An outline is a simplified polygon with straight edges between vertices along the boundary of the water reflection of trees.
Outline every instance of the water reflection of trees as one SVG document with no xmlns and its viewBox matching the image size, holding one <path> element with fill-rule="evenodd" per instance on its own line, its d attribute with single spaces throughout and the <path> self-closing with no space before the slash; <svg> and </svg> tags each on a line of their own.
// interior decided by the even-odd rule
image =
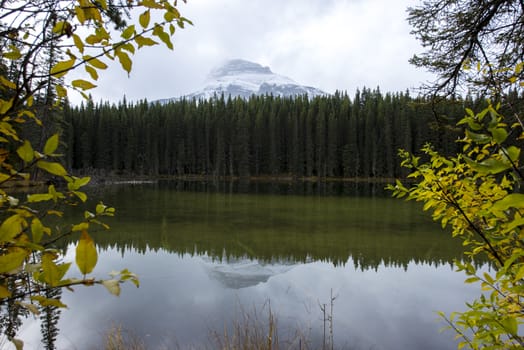
<svg viewBox="0 0 524 350">
<path fill-rule="evenodd" d="M 131 250 L 144 254 L 161 250 L 181 255 L 205 255 L 220 261 L 235 260 L 245 258 L 255 259 L 264 262 L 282 262 L 305 263 L 313 261 L 322 261 L 332 263 L 336 266 L 344 266 L 348 261 L 354 263 L 356 269 L 364 270 L 375 269 L 382 265 L 407 268 L 410 263 L 426 264 L 434 266 L 449 265 L 456 258 L 461 258 L 460 245 L 446 240 L 432 240 L 436 237 L 408 238 L 375 237 L 383 243 L 374 245 L 369 244 L 370 240 L 347 237 L 343 240 L 325 236 L 324 245 L 313 239 L 295 239 L 296 237 L 282 237 L 277 241 L 268 241 L 252 239 L 248 242 L 241 242 L 218 234 L 214 237 L 202 238 L 176 234 L 162 235 L 160 231 L 151 230 L 144 236 L 121 232 L 114 232 L 96 237 L 98 247 L 103 250 L 108 249 L 115 250 L 124 256 L 127 251 Z M 288 240 L 293 238 L 293 244 Z"/>
<path fill-rule="evenodd" d="M 99 247 L 116 249 L 123 255 L 128 248 L 143 253 L 160 249 L 179 254 L 207 255 L 219 259 L 248 257 L 262 261 L 284 261 L 305 262 L 313 260 L 330 262 L 336 265 L 344 265 L 351 259 L 359 269 L 376 268 L 381 265 L 407 267 L 410 262 L 438 265 L 451 263 L 455 258 L 461 258 L 461 241 L 451 239 L 449 233 L 442 230 L 426 216 L 421 215 L 417 204 L 394 201 L 383 191 L 384 183 L 329 182 L 217 182 L 179 181 L 137 185 L 106 186 L 102 196 L 117 208 L 117 221 L 112 224 L 112 231 L 94 236 Z"/>
<path fill-rule="evenodd" d="M 0 334 L 2 334 L 8 339 L 13 339 L 17 335 L 19 330 L 25 319 L 30 316 L 30 312 L 27 307 L 23 307 L 20 303 L 20 299 L 15 296 L 10 298 L 4 299 L 4 303 L 0 303 Z M 58 323 L 61 311 L 58 307 L 50 305 L 44 306 L 35 306 L 35 313 L 39 314 L 40 322 L 40 329 L 42 337 L 42 344 L 46 350 L 56 350 L 55 342 L 59 332 Z M 47 298 L 60 298 L 62 292 L 62 288 L 49 288 L 41 291 L 41 295 Z M 15 278 L 7 283 L 16 283 Z"/>
</svg>

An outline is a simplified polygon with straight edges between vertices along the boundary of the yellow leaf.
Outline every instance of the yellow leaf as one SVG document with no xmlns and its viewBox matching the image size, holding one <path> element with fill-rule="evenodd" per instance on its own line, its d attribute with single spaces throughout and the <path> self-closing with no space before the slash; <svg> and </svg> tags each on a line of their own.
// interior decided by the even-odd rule
<svg viewBox="0 0 524 350">
<path fill-rule="evenodd" d="M 3 76 L 0 76 L 0 83 L 1 85 L 6 87 L 10 89 L 16 89 L 16 84 L 7 79 Z"/>
<path fill-rule="evenodd" d="M 120 49 L 125 50 L 133 54 L 135 53 L 135 47 L 129 42 L 126 43 L 119 46 Z"/>
<path fill-rule="evenodd" d="M 2 57 L 3 57 L 10 60 L 16 60 L 20 58 L 22 56 L 19 50 L 15 48 L 13 51 L 2 53 Z"/>
<path fill-rule="evenodd" d="M 147 10 L 139 16 L 139 22 L 140 24 L 143 28 L 147 28 L 150 22 L 150 10 Z"/>
<path fill-rule="evenodd" d="M 84 51 L 84 44 L 82 40 L 77 34 L 73 34 L 73 41 L 75 45 L 82 54 Z"/>
<path fill-rule="evenodd" d="M 520 280 L 524 278 L 524 265 L 520 267 L 515 277 L 515 281 L 516 281 Z"/>
<path fill-rule="evenodd" d="M 11 248 L 6 254 L 0 255 L 0 274 L 7 273 L 22 267 L 24 261 L 29 254 L 29 252 L 22 248 Z"/>
<path fill-rule="evenodd" d="M 49 252 L 45 252 L 42 256 L 42 273 L 43 281 L 47 283 L 51 286 L 57 286 L 60 282 L 70 266 L 70 263 L 62 264 L 57 265 L 54 261 L 56 257 L 54 253 Z"/>
<path fill-rule="evenodd" d="M 59 98 L 63 98 L 67 96 L 67 89 L 66 89 L 61 85 L 57 85 L 56 84 L 55 89 Z"/>
<path fill-rule="evenodd" d="M 73 191 L 73 192 L 82 202 L 86 202 L 87 198 L 87 195 L 83 192 L 77 191 Z"/>
<path fill-rule="evenodd" d="M 8 110 L 12 107 L 13 103 L 13 99 L 8 100 L 8 101 L 0 99 L 0 115 L 6 114 Z"/>
<path fill-rule="evenodd" d="M 44 154 L 47 155 L 51 155 L 55 152 L 58 147 L 59 141 L 59 136 L 58 134 L 54 134 L 47 140 L 45 145 L 44 148 Z"/>
<path fill-rule="evenodd" d="M 16 350 L 23 350 L 24 344 L 24 342 L 23 341 L 19 339 L 14 338 L 10 340 L 15 346 Z"/>
<path fill-rule="evenodd" d="M 11 296 L 11 292 L 3 285 L 0 285 L 0 299 L 2 299 L 7 298 Z"/>
<path fill-rule="evenodd" d="M 128 54 L 120 50 L 116 52 L 116 54 L 123 69 L 130 73 L 130 72 L 132 68 L 132 62 Z"/>
<path fill-rule="evenodd" d="M 68 72 L 73 66 L 76 60 L 74 57 L 69 60 L 65 61 L 61 61 L 51 68 L 50 72 L 54 77 L 58 78 L 62 77 L 68 73 Z"/>
<path fill-rule="evenodd" d="M 22 146 L 21 146 L 17 149 L 17 153 L 21 159 L 28 163 L 32 161 L 34 157 L 34 151 L 29 141 L 25 140 Z"/>
<path fill-rule="evenodd" d="M 96 58 L 88 55 L 86 55 L 82 57 L 87 63 L 99 69 L 105 69 L 108 67 L 107 64 Z"/>
<path fill-rule="evenodd" d="M 96 87 L 97 86 L 88 81 L 81 79 L 77 79 L 72 81 L 72 86 L 76 88 L 79 88 L 85 91 L 86 90 L 91 89 Z"/>
<path fill-rule="evenodd" d="M 76 16 L 79 21 L 79 22 L 83 24 L 86 21 L 86 17 L 85 12 L 82 8 L 81 6 L 76 6 L 75 9 Z"/>
<path fill-rule="evenodd" d="M 56 307 L 63 308 L 67 307 L 67 305 L 63 304 L 60 299 L 50 298 L 46 298 L 42 296 L 33 296 L 32 295 L 31 300 L 36 301 L 43 307 L 50 306 Z"/>
<path fill-rule="evenodd" d="M 40 242 L 44 232 L 44 227 L 40 220 L 36 217 L 32 219 L 31 226 L 31 230 L 33 238 L 33 242 L 37 244 Z"/>
<path fill-rule="evenodd" d="M 107 288 L 110 293 L 114 295 L 119 296 L 120 292 L 120 288 L 119 281 L 114 279 L 110 279 L 112 280 L 106 280 L 102 281 L 102 284 Z"/>
<path fill-rule="evenodd" d="M 60 163 L 43 161 L 39 161 L 36 163 L 37 167 L 38 167 L 46 171 L 51 174 L 59 176 L 63 176 L 67 175 L 67 172 Z"/>
<path fill-rule="evenodd" d="M 35 304 L 20 302 L 19 305 L 20 305 L 28 310 L 33 314 L 35 315 L 39 315 L 41 313 Z"/>
<path fill-rule="evenodd" d="M 140 3 L 141 6 L 144 6 L 150 8 L 159 9 L 163 9 L 163 8 L 162 4 L 158 3 L 157 1 L 151 0 L 142 0 Z"/>
<path fill-rule="evenodd" d="M 98 256 L 94 242 L 85 230 L 84 230 L 76 248 L 76 263 L 81 273 L 85 275 L 89 273 L 93 270 L 96 265 Z"/>
<path fill-rule="evenodd" d="M 4 220 L 0 226 L 0 242 L 8 242 L 21 233 L 23 228 L 26 226 L 26 222 L 24 218 L 20 215 L 16 214 Z"/>
<path fill-rule="evenodd" d="M 86 37 L 85 42 L 91 45 L 93 45 L 102 41 L 102 39 L 101 37 L 97 35 L 92 34 Z"/>
<path fill-rule="evenodd" d="M 135 31 L 135 27 L 134 25 L 130 25 L 122 32 L 121 37 L 127 40 L 128 39 L 129 39 L 134 35 Z"/>
<path fill-rule="evenodd" d="M 85 65 L 84 67 L 86 71 L 87 72 L 88 72 L 93 80 L 98 80 L 98 73 L 96 69 L 88 65 Z"/>
<path fill-rule="evenodd" d="M 106 0 L 98 0 L 98 2 L 102 8 L 102 9 L 107 10 L 107 4 Z"/>
<path fill-rule="evenodd" d="M 158 43 L 152 39 L 150 38 L 139 36 L 138 35 L 135 39 L 135 42 L 138 44 L 139 48 L 143 46 L 150 46 L 157 45 Z"/>
<path fill-rule="evenodd" d="M 158 36 L 164 43 L 169 49 L 173 50 L 173 45 L 171 41 L 170 36 L 162 29 L 164 28 L 159 25 L 158 25 L 154 28 L 153 33 L 153 35 Z"/>
<path fill-rule="evenodd" d="M 82 222 L 78 224 L 72 226 L 72 231 L 75 232 L 80 231 L 84 231 L 88 229 L 89 227 L 89 223 L 86 222 Z"/>
</svg>

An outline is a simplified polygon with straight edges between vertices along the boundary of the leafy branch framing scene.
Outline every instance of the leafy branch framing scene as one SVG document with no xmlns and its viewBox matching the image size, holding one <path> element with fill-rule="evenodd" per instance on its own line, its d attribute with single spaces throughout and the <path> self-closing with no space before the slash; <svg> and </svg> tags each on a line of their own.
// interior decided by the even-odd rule
<svg viewBox="0 0 524 350">
<path fill-rule="evenodd" d="M 467 275 L 466 283 L 479 284 L 480 297 L 467 303 L 466 312 L 439 313 L 461 340 L 457 348 L 482 349 L 522 349 L 524 345 L 523 327 L 524 316 L 524 196 L 522 192 L 524 169 L 521 165 L 523 132 L 522 110 L 513 105 L 508 97 L 510 93 L 522 94 L 524 83 L 523 3 L 516 1 L 491 1 L 479 2 L 464 0 L 460 1 L 430 1 L 409 10 L 409 20 L 414 28 L 414 33 L 428 50 L 421 55 L 413 57 L 412 62 L 418 66 L 425 67 L 438 74 L 439 80 L 428 88 L 436 102 L 440 96 L 448 97 L 464 90 L 487 98 L 486 106 L 478 112 L 466 108 L 464 117 L 456 125 L 464 129 L 464 136 L 458 140 L 463 150 L 455 156 L 443 156 L 429 144 L 422 148 L 422 155 L 417 156 L 404 150 L 399 151 L 403 166 L 412 172 L 407 177 L 415 182 L 407 187 L 399 180 L 389 187 L 395 196 L 423 202 L 425 210 L 431 210 L 433 219 L 440 222 L 443 228 L 449 226 L 453 236 L 463 240 L 465 259 L 455 261 L 456 266 Z M 490 261 L 490 271 L 481 271 L 475 260 L 486 258 Z"/>
<path fill-rule="evenodd" d="M 191 22 L 179 14 L 176 2 L 146 0 L 142 1 L 81 0 L 75 1 L 18 1 L 2 0 L 0 4 L 0 276 L 0 304 L 3 330 L 10 341 L 20 350 L 23 346 L 23 340 L 17 338 L 18 320 L 14 315 L 40 314 L 44 308 L 65 307 L 56 289 L 70 288 L 76 285 L 103 285 L 112 294 L 119 295 L 121 283 L 127 281 L 140 285 L 137 276 L 126 269 L 110 273 L 109 279 L 96 279 L 90 276 L 98 261 L 97 250 L 89 232 L 97 226 L 108 229 L 102 218 L 114 215 L 115 209 L 100 203 L 92 210 L 86 210 L 78 223 L 70 224 L 74 219 L 64 216 L 63 206 L 79 206 L 86 202 L 87 196 L 81 189 L 90 182 L 90 177 L 75 177 L 63 165 L 62 154 L 65 146 L 61 138 L 60 118 L 61 108 L 67 100 L 68 91 L 75 90 L 88 99 L 87 91 L 96 87 L 96 81 L 112 61 L 116 61 L 129 74 L 132 69 L 132 54 L 145 47 L 161 44 L 173 50 L 172 38 L 176 27 L 182 28 Z M 57 248 L 55 243 L 67 235 L 76 241 L 75 263 L 80 277 L 68 277 L 72 263 L 64 260 L 65 250 Z M 88 79 L 67 80 L 68 74 L 75 69 L 84 69 Z M 128 25 L 126 21 L 138 13 L 138 23 Z M 161 22 L 152 22 L 156 17 L 161 18 Z"/>
<path fill-rule="evenodd" d="M 99 250 L 93 231 L 109 230 L 108 219 L 117 213 L 111 205 L 89 201 L 86 188 L 95 174 L 206 180 L 248 180 L 303 181 L 313 187 L 324 181 L 356 184 L 398 179 L 388 187 L 394 197 L 423 202 L 423 206 L 450 236 L 461 240 L 461 257 L 453 261 L 458 272 L 466 275 L 464 283 L 478 290 L 478 297 L 466 303 L 464 311 L 438 312 L 444 325 L 456 334 L 458 349 L 524 349 L 524 176 L 522 144 L 524 133 L 522 102 L 524 98 L 524 4 L 522 0 L 426 0 L 408 10 L 408 23 L 425 51 L 410 58 L 413 65 L 427 70 L 437 79 L 421 87 L 419 97 L 410 98 L 410 92 L 382 95 L 379 89 L 357 91 L 353 102 L 341 91 L 329 96 L 282 98 L 278 96 L 254 96 L 246 100 L 221 95 L 207 101 L 182 99 L 165 103 L 94 104 L 89 94 L 112 64 L 131 75 L 134 55 L 145 48 L 161 44 L 172 51 L 175 32 L 193 23 L 179 13 L 177 0 L 42 0 L 28 1 L 0 0 L 0 328 L 11 348 L 24 349 L 24 340 L 19 334 L 24 319 L 39 316 L 43 324 L 57 324 L 57 311 L 66 307 L 61 294 L 74 288 L 97 286 L 118 297 L 125 281 L 139 287 L 138 275 L 126 269 L 107 272 L 107 279 L 98 278 Z M 218 219 L 202 220 L 216 231 L 206 237 L 208 226 L 196 226 L 202 236 L 199 246 L 186 235 L 173 236 L 193 254 L 204 251 L 211 262 L 237 259 L 241 270 L 245 258 L 260 259 L 263 263 L 249 261 L 248 268 L 265 268 L 265 263 L 290 258 L 279 250 L 293 246 L 296 260 L 326 260 L 345 265 L 352 257 L 337 235 L 313 236 L 311 248 L 294 230 L 287 233 L 296 240 L 284 237 L 284 212 L 305 225 L 302 233 L 310 234 L 308 224 L 339 232 L 333 216 L 316 222 L 318 206 L 296 215 L 289 207 L 272 205 L 261 221 L 237 217 L 224 202 L 214 208 L 206 197 L 205 214 L 216 213 L 226 222 L 223 237 L 216 232 Z M 281 343 L 273 312 L 279 312 L 271 301 L 267 325 L 252 321 L 250 314 L 229 333 L 213 333 L 220 348 L 277 348 Z M 335 348 L 340 318 L 351 317 L 335 310 L 332 288 L 330 310 L 323 303 L 323 347 Z M 127 340 L 119 324 L 107 334 L 106 347 L 142 346 L 142 338 Z M 363 268 L 368 259 L 378 274 L 385 256 L 363 256 L 356 249 L 353 262 Z M 170 246 L 168 216 L 163 214 L 158 242 L 162 248 Z M 226 276 L 226 282 L 232 283 L 228 266 L 213 266 L 207 276 Z M 379 246 L 358 236 L 368 227 L 379 228 L 368 223 L 357 229 L 355 242 L 369 248 Z M 44 336 L 47 348 L 53 349 L 58 327 L 48 327 Z M 309 338 L 298 331 L 289 343 L 308 346 Z M 80 94 L 87 102 L 78 107 L 69 105 L 70 93 Z M 237 235 L 235 229 L 247 230 L 253 226 L 260 236 Z M 274 231 L 268 218 L 274 214 L 281 226 Z M 240 213 L 253 215 L 245 197 Z M 191 225 L 199 213 L 195 208 L 187 211 Z M 397 215 L 381 212 L 373 220 L 385 220 Z M 393 152 L 399 145 L 400 166 L 393 161 Z M 421 245 L 420 231 L 407 239 Z M 73 254 L 62 246 L 66 239 L 74 249 Z M 219 249 L 210 245 L 213 239 L 221 240 Z M 252 275 L 243 285 L 259 282 Z M 254 213 L 266 208 L 259 202 Z M 329 258 L 314 251 L 329 251 Z M 396 245 L 408 244 L 395 237 Z M 267 283 L 272 271 L 262 276 Z M 70 216 L 72 212 L 84 214 L 77 218 Z M 288 286 L 284 294 L 296 292 Z M 334 259 L 335 249 L 342 258 Z M 196 206 L 200 200 L 187 200 Z"/>
</svg>

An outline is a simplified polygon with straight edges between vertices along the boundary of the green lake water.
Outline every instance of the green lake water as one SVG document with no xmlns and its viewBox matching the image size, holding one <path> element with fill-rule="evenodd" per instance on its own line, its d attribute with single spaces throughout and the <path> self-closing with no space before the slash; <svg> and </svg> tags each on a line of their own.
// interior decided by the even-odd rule
<svg viewBox="0 0 524 350">
<path fill-rule="evenodd" d="M 463 284 L 464 276 L 454 272 L 451 263 L 454 258 L 460 258 L 461 246 L 421 211 L 419 204 L 389 198 L 381 189 L 383 185 L 366 186 L 339 184 L 331 188 L 326 185 L 230 185 L 165 183 L 121 184 L 99 188 L 89 195 L 117 208 L 117 216 L 108 221 L 112 231 L 93 233 L 100 255 L 95 275 L 106 278 L 108 271 L 128 268 L 140 275 L 141 287 L 125 285 L 119 298 L 112 296 L 102 287 L 76 287 L 74 293 L 63 291 L 62 296 L 69 309 L 62 311 L 58 323 L 59 333 L 56 343 L 58 349 L 91 349 L 99 347 L 106 329 L 118 325 L 143 340 L 150 349 L 217 348 L 215 332 L 221 334 L 233 324 L 249 315 L 258 315 L 265 321 L 269 305 L 277 321 L 279 338 L 291 348 L 321 348 L 324 339 L 322 306 L 334 295 L 333 314 L 334 343 L 336 349 L 456 349 L 453 332 L 439 332 L 444 325 L 435 312 L 461 310 L 477 293 L 474 287 Z M 30 349 L 41 348 L 40 322 L 30 319 L 22 327 L 20 335 Z M 63 242 L 70 258 L 74 249 Z M 298 339 L 306 339 L 308 343 L 292 343 Z"/>
</svg>

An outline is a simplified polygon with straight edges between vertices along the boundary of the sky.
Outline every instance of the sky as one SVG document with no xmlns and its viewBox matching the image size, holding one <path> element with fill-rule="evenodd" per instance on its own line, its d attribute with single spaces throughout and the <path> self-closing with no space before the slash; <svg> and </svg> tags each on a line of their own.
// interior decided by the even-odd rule
<svg viewBox="0 0 524 350">
<path fill-rule="evenodd" d="M 172 52 L 164 46 L 146 47 L 133 57 L 133 70 L 129 76 L 116 62 L 98 81 L 98 87 L 90 92 L 95 101 L 119 102 L 125 96 L 128 101 L 137 101 L 145 98 L 150 101 L 184 95 L 197 90 L 204 85 L 207 74 L 225 60 L 238 58 L 252 61 L 271 68 L 273 72 L 286 76 L 301 84 L 316 87 L 328 93 L 345 90 L 352 96 L 358 87 L 379 88 L 384 92 L 413 91 L 424 82 L 431 81 L 433 77 L 423 70 L 410 65 L 408 60 L 414 54 L 422 51 L 407 22 L 407 7 L 417 5 L 420 1 L 412 0 L 188 0 L 186 4 L 179 0 L 179 9 L 182 15 L 190 19 L 194 25 L 178 30 L 173 39 L 175 48 Z M 71 94 L 71 102 L 79 102 L 81 98 Z"/>
</svg>

